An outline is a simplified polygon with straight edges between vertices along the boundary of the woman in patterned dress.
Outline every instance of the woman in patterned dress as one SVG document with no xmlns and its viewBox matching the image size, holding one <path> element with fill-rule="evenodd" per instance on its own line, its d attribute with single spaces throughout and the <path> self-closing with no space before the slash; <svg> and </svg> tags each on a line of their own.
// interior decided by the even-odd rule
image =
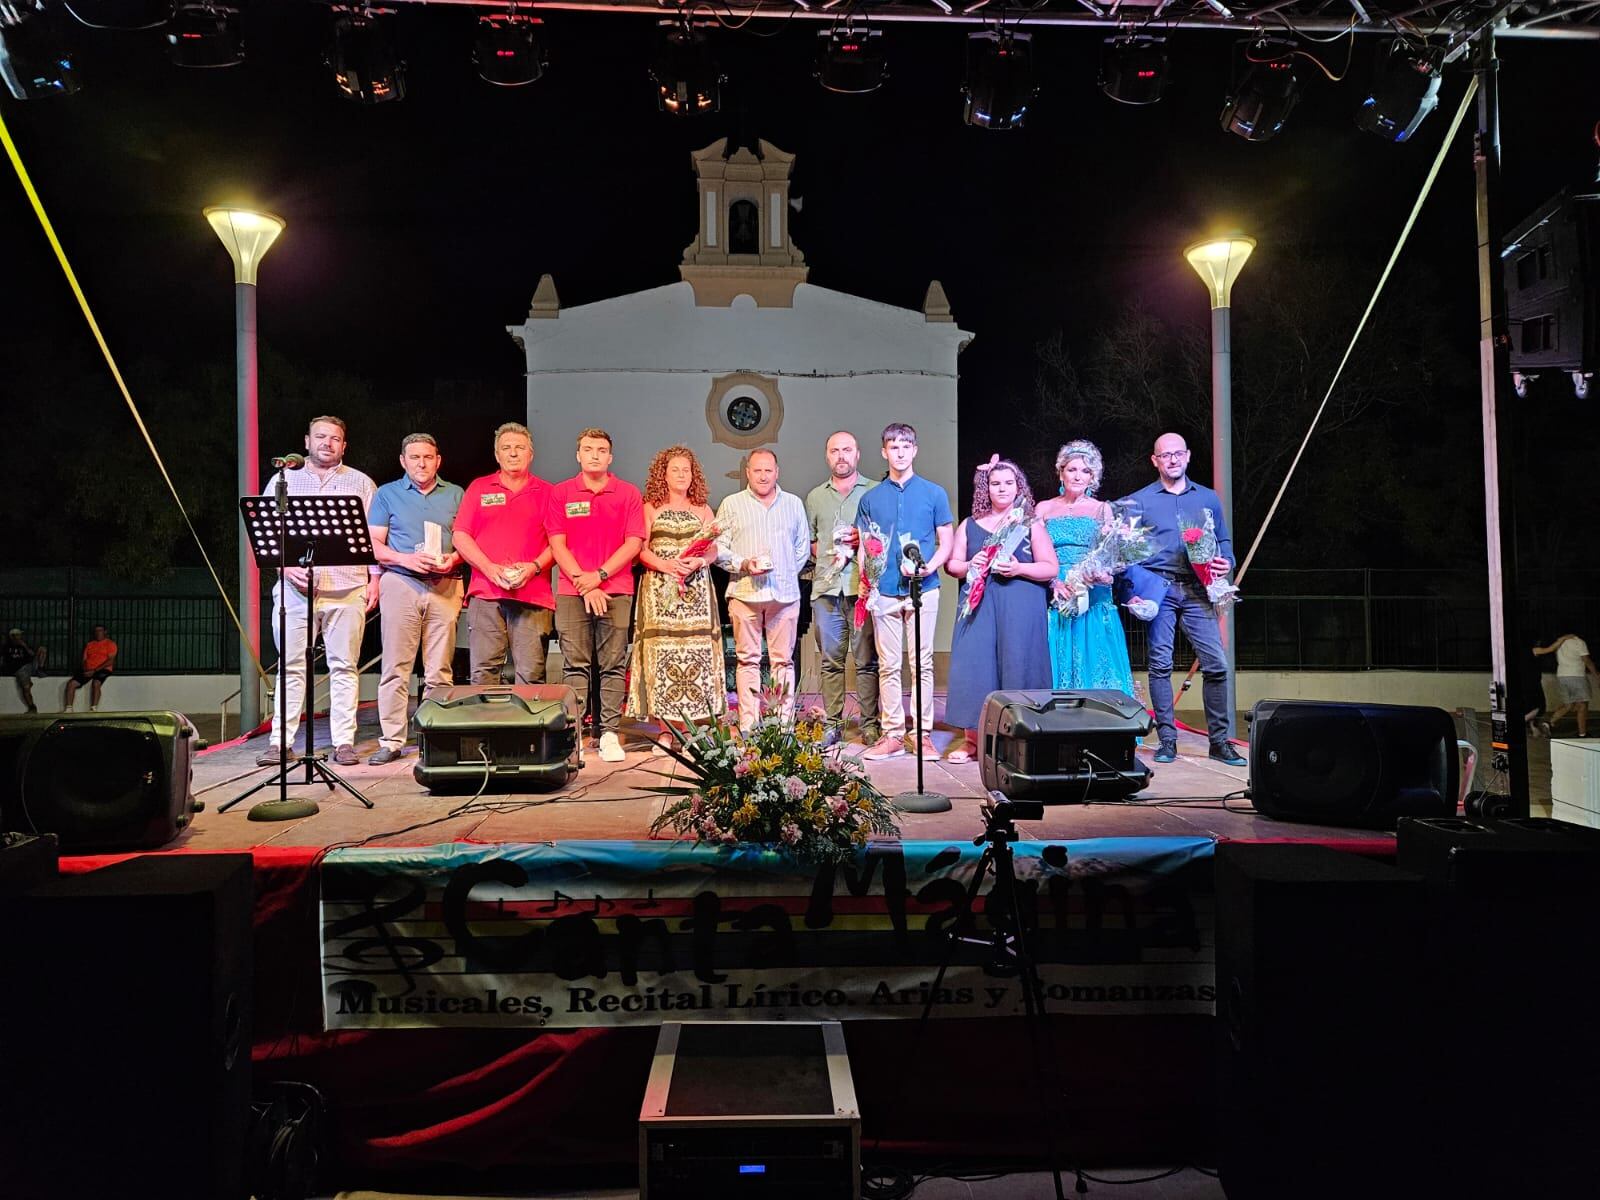
<svg viewBox="0 0 1600 1200">
<path fill-rule="evenodd" d="M 711 556 L 686 557 L 683 551 L 714 524 L 706 480 L 692 449 L 676 444 L 657 452 L 649 468 L 643 490 L 644 516 L 650 537 L 638 556 L 645 569 L 639 585 L 630 676 L 628 710 L 633 716 L 655 720 L 664 727 L 656 752 L 674 742 L 664 728 L 669 723 L 682 727 L 723 715 L 727 702 L 722 646 L 714 593 L 707 569 Z"/>
</svg>

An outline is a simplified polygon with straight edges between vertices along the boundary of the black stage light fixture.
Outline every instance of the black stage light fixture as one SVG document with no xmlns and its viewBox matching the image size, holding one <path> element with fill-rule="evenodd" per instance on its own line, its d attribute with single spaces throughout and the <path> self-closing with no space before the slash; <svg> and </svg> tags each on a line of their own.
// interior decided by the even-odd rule
<svg viewBox="0 0 1600 1200">
<path fill-rule="evenodd" d="M 395 47 L 392 26 L 393 10 L 371 9 L 336 11 L 333 26 L 333 44 L 326 63 L 333 70 L 336 87 L 348 98 L 366 106 L 403 99 L 405 94 L 405 63 Z"/>
<path fill-rule="evenodd" d="M 38 0 L 24 0 L 14 4 L 0 3 L 0 82 L 11 96 L 20 101 L 75 94 L 81 89 L 71 53 L 64 40 L 55 18 Z"/>
<path fill-rule="evenodd" d="M 243 62 L 245 56 L 241 15 L 239 9 L 208 3 L 181 5 L 168 23 L 166 35 L 169 47 L 169 58 L 175 66 L 190 68 L 214 68 L 235 66 Z"/>
<path fill-rule="evenodd" d="M 1361 128 L 1395 142 L 1407 141 L 1427 115 L 1437 107 L 1441 78 L 1442 56 L 1436 49 L 1395 39 L 1380 54 L 1372 87 L 1357 113 L 1356 123 Z"/>
<path fill-rule="evenodd" d="M 157 28 L 166 24 L 174 14 L 175 0 L 64 0 L 63 6 L 78 22 L 92 28 L 125 31 L 137 31 Z"/>
<path fill-rule="evenodd" d="M 1141 34 L 1126 34 L 1106 39 L 1102 48 L 1098 84 L 1103 93 L 1112 100 L 1131 105 L 1148 105 L 1161 100 L 1168 78 L 1168 57 L 1164 38 Z"/>
<path fill-rule="evenodd" d="M 1296 48 L 1294 43 L 1278 39 L 1260 39 L 1246 44 L 1249 63 L 1225 104 L 1220 121 L 1222 129 L 1254 143 L 1267 141 L 1280 132 L 1298 101 L 1301 92 L 1292 56 Z"/>
<path fill-rule="evenodd" d="M 963 118 L 966 124 L 988 129 L 1014 129 L 1023 125 L 1029 105 L 1036 95 L 1031 34 L 1007 29 L 997 29 L 968 34 L 967 42 L 967 69 Z"/>
<path fill-rule="evenodd" d="M 663 22 L 664 36 L 650 67 L 650 76 L 656 89 L 657 101 L 661 111 L 682 116 L 691 116 L 716 112 L 720 107 L 720 87 L 725 78 L 717 63 L 705 34 L 685 22 Z"/>
<path fill-rule="evenodd" d="M 814 74 L 822 87 L 829 91 L 845 94 L 866 94 L 881 88 L 886 80 L 888 63 L 881 41 L 881 30 L 855 28 L 819 32 L 819 45 Z"/>
<path fill-rule="evenodd" d="M 511 87 L 528 85 L 540 79 L 548 65 L 548 55 L 542 41 L 543 21 L 538 18 L 512 13 L 494 14 L 478 18 L 472 60 L 480 78 L 496 86 Z"/>
</svg>

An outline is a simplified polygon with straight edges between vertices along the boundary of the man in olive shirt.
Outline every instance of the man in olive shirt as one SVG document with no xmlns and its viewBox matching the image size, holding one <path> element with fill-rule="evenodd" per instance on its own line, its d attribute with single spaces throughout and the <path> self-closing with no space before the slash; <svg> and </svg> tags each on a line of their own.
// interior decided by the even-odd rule
<svg viewBox="0 0 1600 1200">
<path fill-rule="evenodd" d="M 807 495 L 805 503 L 815 565 L 812 590 L 813 622 L 821 654 L 821 686 L 828 725 L 826 745 L 838 742 L 843 728 L 848 659 L 854 659 L 862 743 L 869 746 L 879 740 L 878 701 L 878 661 L 870 622 L 858 629 L 853 618 L 859 587 L 857 509 L 861 498 L 873 485 L 859 476 L 859 447 L 852 433 L 840 430 L 830 435 L 824 449 L 830 477 Z"/>
</svg>

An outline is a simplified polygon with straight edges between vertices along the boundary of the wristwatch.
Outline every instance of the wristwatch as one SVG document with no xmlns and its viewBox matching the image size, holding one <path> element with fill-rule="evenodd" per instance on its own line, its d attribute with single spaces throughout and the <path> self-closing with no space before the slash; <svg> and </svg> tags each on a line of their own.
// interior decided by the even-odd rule
<svg viewBox="0 0 1600 1200">
<path fill-rule="evenodd" d="M 605 568 L 600 568 L 597 572 L 598 578 L 603 584 L 609 577 L 609 573 Z"/>
</svg>

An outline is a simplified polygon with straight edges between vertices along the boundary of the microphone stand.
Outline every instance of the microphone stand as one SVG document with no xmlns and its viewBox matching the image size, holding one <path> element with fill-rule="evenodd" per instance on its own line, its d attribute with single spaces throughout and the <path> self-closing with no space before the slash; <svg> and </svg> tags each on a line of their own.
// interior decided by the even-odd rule
<svg viewBox="0 0 1600 1200">
<path fill-rule="evenodd" d="M 915 542 L 908 542 L 905 554 L 918 570 L 907 579 L 913 617 L 914 670 L 914 755 L 916 759 L 916 791 L 896 794 L 891 801 L 897 811 L 919 813 L 945 812 L 953 808 L 952 802 L 945 794 L 925 792 L 922 741 L 928 732 L 922 727 L 923 689 L 921 670 L 922 652 L 922 636 L 921 619 L 924 560 Z M 900 670 L 898 662 L 892 669 Z"/>
</svg>

